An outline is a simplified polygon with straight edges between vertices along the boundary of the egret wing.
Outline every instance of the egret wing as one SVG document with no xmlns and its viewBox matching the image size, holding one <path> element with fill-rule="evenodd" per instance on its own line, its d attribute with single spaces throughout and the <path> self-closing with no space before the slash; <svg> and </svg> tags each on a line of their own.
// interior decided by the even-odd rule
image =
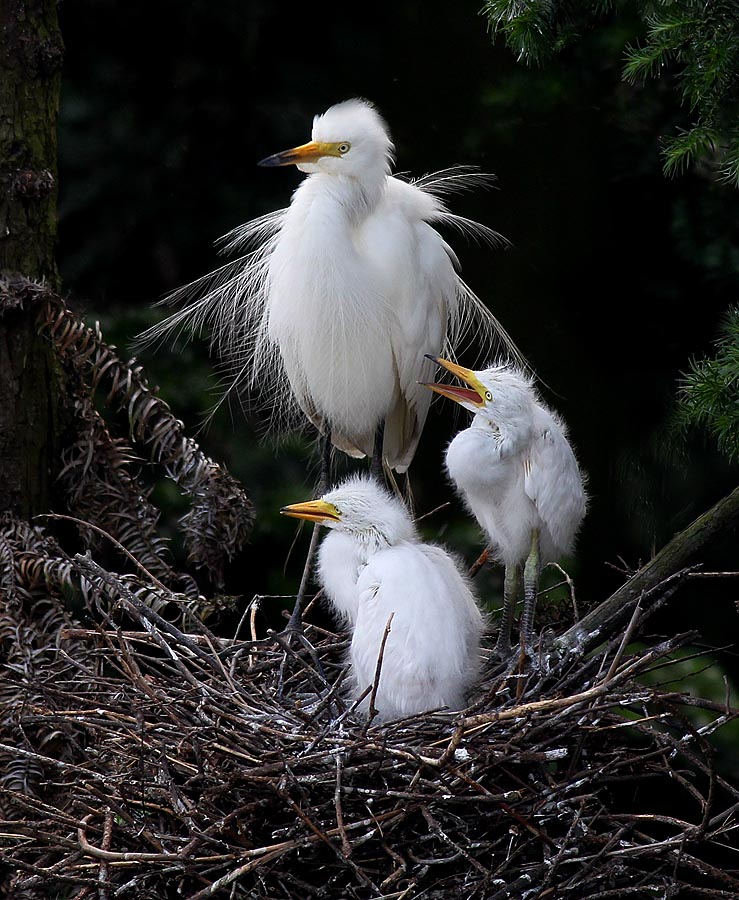
<svg viewBox="0 0 739 900">
<path fill-rule="evenodd" d="M 394 363 L 396 367 L 399 394 L 394 407 L 386 421 L 386 445 L 389 457 L 397 458 L 399 471 L 403 471 L 413 458 L 428 412 L 433 394 L 421 383 L 433 380 L 434 366 L 424 355 L 439 355 L 443 350 L 446 338 L 450 303 L 454 299 L 456 277 L 442 239 L 428 226 L 422 223 L 418 226 L 416 270 L 396 296 L 397 328 L 391 336 Z"/>
<path fill-rule="evenodd" d="M 478 643 L 482 619 L 471 592 L 450 557 L 438 547 L 404 544 L 374 554 L 357 581 L 360 598 L 358 615 L 352 642 L 351 655 L 357 687 L 361 690 L 373 682 L 383 636 L 391 614 L 392 620 L 383 658 L 380 686 L 383 705 L 400 715 L 426 708 L 445 706 L 457 708 L 462 704 L 465 691 L 478 669 Z"/>
<path fill-rule="evenodd" d="M 174 342 L 183 332 L 192 336 L 207 330 L 210 335 L 210 349 L 218 355 L 224 365 L 226 389 L 216 408 L 235 391 L 240 395 L 243 388 L 256 389 L 262 402 L 269 407 L 276 405 L 276 398 L 290 398 L 279 356 L 270 351 L 267 335 L 267 302 L 266 277 L 270 258 L 283 227 L 288 209 L 279 209 L 237 227 L 216 242 L 221 253 L 243 252 L 242 256 L 172 292 L 159 303 L 178 308 L 161 321 L 139 335 L 136 342 L 138 346 L 151 346 L 170 339 Z M 294 403 L 290 408 L 283 402 L 280 410 L 283 426 L 296 423 L 297 417 Z"/>
<path fill-rule="evenodd" d="M 392 326 L 388 335 L 391 347 L 397 388 L 393 404 L 385 420 L 385 453 L 390 465 L 403 471 L 412 459 L 426 418 L 432 394 L 418 382 L 431 380 L 433 365 L 425 358 L 425 354 L 439 355 L 445 346 L 450 306 L 456 299 L 457 280 L 452 253 L 443 239 L 428 222 L 435 213 L 437 201 L 419 188 L 391 177 L 388 181 L 386 200 L 367 229 L 367 248 L 384 287 L 392 317 Z"/>
<path fill-rule="evenodd" d="M 549 531 L 557 554 L 566 553 L 570 551 L 578 527 L 585 513 L 586 501 L 582 478 L 575 455 L 567 439 L 564 426 L 553 417 L 547 416 L 545 421 L 540 424 L 537 436 L 524 463 L 524 490 L 536 506 L 543 526 Z"/>
</svg>

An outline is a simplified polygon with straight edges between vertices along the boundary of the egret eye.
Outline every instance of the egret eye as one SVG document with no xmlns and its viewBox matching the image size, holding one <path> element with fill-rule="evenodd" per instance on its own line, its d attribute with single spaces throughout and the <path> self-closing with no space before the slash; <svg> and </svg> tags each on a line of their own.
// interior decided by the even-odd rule
<svg viewBox="0 0 739 900">
<path fill-rule="evenodd" d="M 490 391 L 486 391 L 485 394 L 485 400 L 489 402 L 493 400 L 492 394 Z"/>
<path fill-rule="evenodd" d="M 348 152 L 351 148 L 351 144 L 347 142 L 342 142 L 344 143 L 339 144 L 337 148 L 340 154 L 344 154 Z"/>
</svg>

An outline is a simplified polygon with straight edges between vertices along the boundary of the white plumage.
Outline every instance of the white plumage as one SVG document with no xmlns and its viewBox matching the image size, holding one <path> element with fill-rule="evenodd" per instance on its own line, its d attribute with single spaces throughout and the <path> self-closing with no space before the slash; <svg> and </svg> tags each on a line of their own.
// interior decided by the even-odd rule
<svg viewBox="0 0 739 900">
<path fill-rule="evenodd" d="M 353 632 L 349 654 L 353 698 L 357 698 L 373 683 L 382 641 L 389 618 L 393 617 L 385 648 L 375 704 L 381 718 L 392 719 L 440 707 L 456 710 L 464 707 L 465 695 L 477 675 L 483 618 L 467 582 L 448 553 L 439 546 L 422 543 L 404 503 L 381 488 L 374 479 L 353 477 L 317 500 L 285 507 L 282 513 L 322 523 L 331 530 L 320 546 L 318 569 L 319 580 L 333 606 Z M 369 695 L 359 707 L 366 712 L 369 704 Z"/>
<path fill-rule="evenodd" d="M 586 496 L 581 472 L 567 437 L 565 424 L 538 397 L 530 378 L 516 368 L 506 365 L 494 366 L 482 371 L 469 370 L 438 357 L 437 362 L 465 382 L 470 388 L 444 384 L 428 384 L 433 390 L 456 401 L 474 413 L 471 425 L 453 438 L 446 452 L 446 466 L 451 479 L 487 535 L 491 548 L 507 570 L 508 604 L 515 603 L 512 593 L 522 565 L 529 559 L 529 577 L 525 578 L 528 606 L 524 611 L 523 632 L 532 624 L 536 584 L 540 567 L 571 552 L 577 531 L 586 512 Z M 504 612 L 503 643 L 509 638 L 504 633 L 512 610 L 509 604 Z"/>
<path fill-rule="evenodd" d="M 378 428 L 384 423 L 384 463 L 403 472 L 413 457 L 428 410 L 430 395 L 417 384 L 432 374 L 424 354 L 450 353 L 470 321 L 486 341 L 498 337 L 516 354 L 499 323 L 458 277 L 454 252 L 433 227 L 441 223 L 501 241 L 493 231 L 449 212 L 440 198 L 448 193 L 480 184 L 485 178 L 465 169 L 451 170 L 411 183 L 390 175 L 394 149 L 385 122 L 369 102 L 350 99 L 315 117 L 310 143 L 262 160 L 261 166 L 295 165 L 308 174 L 293 195 L 290 206 L 239 227 L 224 239 L 228 251 L 256 244 L 254 251 L 176 293 L 171 299 L 189 298 L 192 303 L 146 333 L 143 340 L 157 339 L 183 325 L 196 328 L 209 324 L 216 347 L 233 362 L 235 379 L 272 400 L 278 426 L 294 427 L 296 406 L 324 433 L 330 430 L 333 443 L 354 456 L 373 455 Z"/>
</svg>

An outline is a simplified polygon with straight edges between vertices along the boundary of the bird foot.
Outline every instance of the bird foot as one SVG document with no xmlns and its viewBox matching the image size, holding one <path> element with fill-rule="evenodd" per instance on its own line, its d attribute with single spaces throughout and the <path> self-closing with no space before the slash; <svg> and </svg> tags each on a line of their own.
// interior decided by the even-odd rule
<svg viewBox="0 0 739 900">
<path fill-rule="evenodd" d="M 509 660 L 514 653 L 518 648 L 513 646 L 509 640 L 502 640 L 498 639 L 498 640 L 492 649 L 492 655 L 495 659 L 503 662 Z"/>
<path fill-rule="evenodd" d="M 278 635 L 285 638 L 292 643 L 293 639 L 297 639 L 299 641 L 303 634 L 303 624 L 301 602 L 297 602 L 284 628 Z"/>
<path fill-rule="evenodd" d="M 283 630 L 274 634 L 274 641 L 284 650 L 280 667 L 277 690 L 277 696 L 282 699 L 288 658 L 298 656 L 301 647 L 308 653 L 316 671 L 322 680 L 326 682 L 326 675 L 315 648 L 305 634 L 302 613 L 302 597 L 298 595 L 294 608 Z"/>
<path fill-rule="evenodd" d="M 277 690 L 277 697 L 282 698 L 284 690 L 288 659 L 298 657 L 301 646 L 308 653 L 316 672 L 324 682 L 327 682 L 326 673 L 322 665 L 315 648 L 303 631 L 302 617 L 298 616 L 297 621 L 293 622 L 293 616 L 291 616 L 285 628 L 280 632 L 274 634 L 275 641 L 284 651 L 280 666 Z"/>
</svg>

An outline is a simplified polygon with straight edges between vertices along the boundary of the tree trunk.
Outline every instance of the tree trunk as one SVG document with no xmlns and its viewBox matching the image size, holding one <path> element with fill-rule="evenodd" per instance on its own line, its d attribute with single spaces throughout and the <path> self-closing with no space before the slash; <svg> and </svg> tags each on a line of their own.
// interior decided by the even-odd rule
<svg viewBox="0 0 739 900">
<path fill-rule="evenodd" d="M 57 19 L 56 0 L 0 0 L 0 28 L 2 33 L 0 59 L 0 305 L 0 511 L 10 509 L 24 517 L 48 509 L 50 488 L 58 461 L 58 439 L 64 376 L 47 343 L 37 333 L 35 303 L 16 286 L 16 278 L 26 278 L 59 289 L 59 277 L 55 259 L 57 207 L 56 131 L 63 45 Z"/>
</svg>

